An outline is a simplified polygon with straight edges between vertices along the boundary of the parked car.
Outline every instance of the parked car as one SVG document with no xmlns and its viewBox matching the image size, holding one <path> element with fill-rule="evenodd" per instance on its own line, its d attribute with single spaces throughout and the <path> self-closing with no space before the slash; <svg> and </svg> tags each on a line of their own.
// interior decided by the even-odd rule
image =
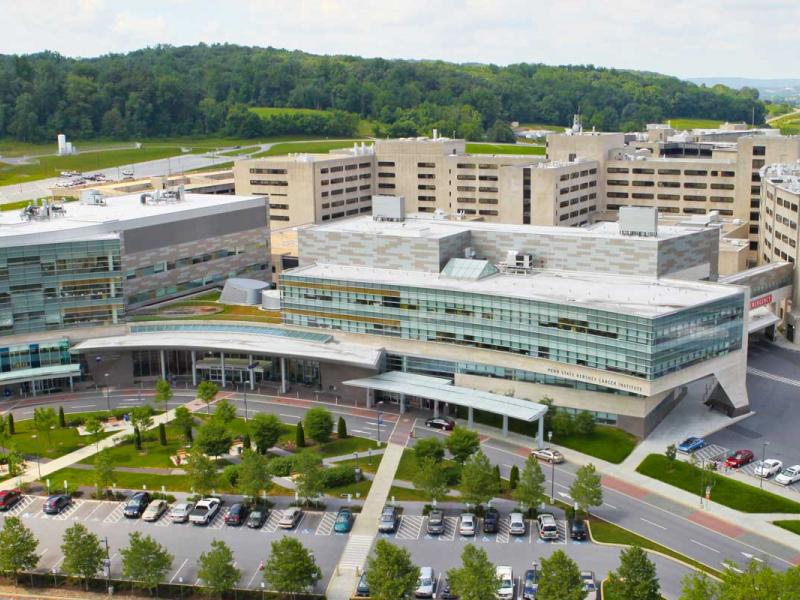
<svg viewBox="0 0 800 600">
<path fill-rule="evenodd" d="M 165 500 L 153 500 L 148 504 L 141 517 L 145 521 L 149 521 L 153 522 L 158 520 L 166 511 L 169 508 Z"/>
<path fill-rule="evenodd" d="M 459 597 L 454 593 L 452 589 L 448 578 L 446 576 L 442 578 L 441 583 L 438 587 L 437 593 L 437 597 L 442 600 L 458 600 Z"/>
<path fill-rule="evenodd" d="M 67 494 L 57 494 L 48 497 L 43 506 L 43 513 L 53 515 L 58 514 L 65 508 L 71 504 L 71 497 Z"/>
<path fill-rule="evenodd" d="M 532 449 L 531 454 L 536 458 L 545 461 L 545 462 L 559 464 L 564 462 L 564 455 L 559 451 L 552 448 L 543 448 L 541 449 Z"/>
<path fill-rule="evenodd" d="M 433 598 L 435 593 L 435 579 L 433 567 L 426 567 L 428 566 L 419 568 L 420 574 L 415 592 L 415 597 L 420 598 Z"/>
<path fill-rule="evenodd" d="M 739 468 L 748 464 L 754 460 L 754 455 L 752 451 L 748 449 L 744 449 L 740 450 L 737 450 L 733 456 L 728 457 L 724 464 L 731 468 Z"/>
<path fill-rule="evenodd" d="M 278 523 L 277 526 L 282 529 L 293 529 L 299 522 L 303 515 L 303 511 L 299 508 L 295 507 L 291 507 L 283 511 L 281 518 Z"/>
<path fill-rule="evenodd" d="M 517 536 L 521 535 L 525 535 L 527 530 L 525 521 L 523 513 L 519 512 L 514 512 L 509 515 L 509 534 Z"/>
<path fill-rule="evenodd" d="M 774 459 L 767 459 L 756 463 L 755 462 L 754 473 L 757 477 L 768 478 L 781 472 L 783 464 L 780 460 Z"/>
<path fill-rule="evenodd" d="M 249 514 L 249 508 L 243 503 L 236 503 L 233 504 L 225 517 L 225 524 L 229 526 L 240 526 L 244 524 Z"/>
<path fill-rule="evenodd" d="M 350 508 L 344 507 L 339 510 L 334 523 L 334 531 L 337 533 L 349 533 L 351 530 L 354 518 L 353 512 Z"/>
<path fill-rule="evenodd" d="M 593 571 L 581 571 L 580 575 L 583 582 L 583 589 L 585 593 L 584 600 L 597 600 L 598 594 L 598 587 L 596 583 Z"/>
<path fill-rule="evenodd" d="M 358 597 L 369 597 L 370 593 L 366 578 L 366 571 L 364 571 L 359 579 L 358 583 L 356 587 L 356 591 L 355 595 Z"/>
<path fill-rule="evenodd" d="M 439 535 L 443 533 L 445 528 L 444 512 L 440 509 L 432 509 L 429 513 L 426 528 L 427 533 L 431 535 Z"/>
<path fill-rule="evenodd" d="M 384 533 L 391 533 L 395 532 L 398 526 L 399 518 L 399 514 L 396 507 L 386 505 L 384 508 L 379 519 L 379 532 Z"/>
<path fill-rule="evenodd" d="M 476 532 L 476 518 L 474 514 L 470 513 L 464 513 L 460 515 L 459 524 L 459 535 L 464 536 L 474 536 Z"/>
<path fill-rule="evenodd" d="M 5 511 L 9 510 L 15 506 L 21 499 L 22 495 L 20 490 L 4 490 L 0 492 L 0 510 Z"/>
<path fill-rule="evenodd" d="M 522 584 L 522 600 L 535 600 L 537 595 L 538 590 L 539 572 L 533 569 L 529 569 L 525 573 Z"/>
<path fill-rule="evenodd" d="M 677 450 L 683 453 L 689 454 L 694 452 L 706 446 L 706 443 L 704 439 L 696 437 L 689 437 L 686 439 L 677 446 Z"/>
<path fill-rule="evenodd" d="M 426 427 L 439 429 L 447 431 L 453 430 L 455 426 L 455 421 L 448 417 L 435 417 L 431 418 L 428 418 L 425 422 Z"/>
<path fill-rule="evenodd" d="M 800 480 L 800 465 L 793 465 L 782 470 L 775 478 L 775 482 L 784 485 L 790 485 Z"/>
<path fill-rule="evenodd" d="M 194 503 L 181 502 L 174 505 L 170 511 L 169 518 L 173 523 L 184 523 L 188 521 L 190 513 L 194 510 Z"/>
<path fill-rule="evenodd" d="M 544 540 L 551 540 L 558 539 L 559 536 L 557 523 L 553 515 L 549 513 L 540 513 L 537 518 L 537 522 L 539 533 L 539 537 Z"/>
<path fill-rule="evenodd" d="M 206 498 L 198 501 L 189 516 L 189 521 L 195 525 L 208 525 L 213 521 L 220 509 L 222 503 L 220 499 L 211 497 L 213 498 Z"/>
<path fill-rule="evenodd" d="M 499 511 L 493 507 L 488 507 L 484 513 L 483 524 L 483 533 L 497 533 L 499 525 L 500 515 Z"/>
<path fill-rule="evenodd" d="M 268 514 L 268 510 L 266 507 L 258 505 L 255 509 L 251 511 L 246 523 L 247 527 L 254 529 L 260 529 L 265 524 Z"/>
<path fill-rule="evenodd" d="M 148 492 L 135 492 L 127 502 L 123 510 L 124 517 L 129 518 L 136 519 L 140 518 L 152 500 Z"/>
<path fill-rule="evenodd" d="M 588 540 L 588 530 L 586 524 L 584 520 L 579 518 L 573 518 L 570 524 L 570 539 L 575 540 Z"/>
<path fill-rule="evenodd" d="M 512 568 L 509 566 L 496 566 L 496 576 L 500 582 L 496 595 L 499 600 L 513 600 L 514 596 L 514 580 Z"/>
</svg>

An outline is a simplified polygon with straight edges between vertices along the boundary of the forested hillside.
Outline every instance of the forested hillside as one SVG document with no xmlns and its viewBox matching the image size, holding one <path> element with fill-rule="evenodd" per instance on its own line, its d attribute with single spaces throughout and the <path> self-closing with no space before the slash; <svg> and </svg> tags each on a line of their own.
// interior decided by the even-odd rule
<svg viewBox="0 0 800 600">
<path fill-rule="evenodd" d="M 266 48 L 200 45 L 188 47 L 160 47 L 88 59 L 70 59 L 50 52 L 24 56 L 0 56 L 0 135 L 27 141 L 50 139 L 59 131 L 79 140 L 100 136 L 120 138 L 219 133 L 245 137 L 290 131 L 264 131 L 265 123 L 246 106 L 335 109 L 377 121 L 379 135 L 413 135 L 437 128 L 445 134 L 480 139 L 501 120 L 566 125 L 579 108 L 586 126 L 607 130 L 629 130 L 673 116 L 750 121 L 754 109 L 757 124 L 763 121 L 765 109 L 754 89 L 733 90 L 722 86 L 707 88 L 658 74 L 574 66 L 558 67 L 520 63 L 506 67 L 316 55 Z M 340 115 L 327 124 L 355 123 L 358 119 Z M 306 127 L 293 121 L 287 127 Z"/>
</svg>

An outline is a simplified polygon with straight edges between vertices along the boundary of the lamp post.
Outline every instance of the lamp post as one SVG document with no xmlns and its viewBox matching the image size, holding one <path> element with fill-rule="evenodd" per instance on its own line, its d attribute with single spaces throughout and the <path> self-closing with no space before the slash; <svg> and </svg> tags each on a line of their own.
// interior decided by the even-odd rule
<svg viewBox="0 0 800 600">
<path fill-rule="evenodd" d="M 184 579 L 181 575 L 178 579 L 180 591 L 180 594 L 181 600 L 183 600 L 183 596 L 184 592 L 183 590 L 184 586 Z"/>
<path fill-rule="evenodd" d="M 244 419 L 246 423 L 248 420 L 247 393 L 247 387 L 249 382 L 244 384 L 244 406 L 245 412 Z M 250 382 L 252 382 L 254 375 L 253 371 L 259 364 L 258 360 L 250 364 L 249 364 L 247 368 L 250 376 Z"/>
<path fill-rule="evenodd" d="M 762 458 L 761 460 L 762 468 L 763 470 L 764 466 L 766 447 L 770 444 L 768 441 L 763 441 L 762 444 Z M 762 474 L 759 479 L 760 488 L 763 489 L 763 483 L 765 476 L 762 470 Z"/>
<path fill-rule="evenodd" d="M 554 502 L 554 481 L 555 471 L 554 466 L 555 464 L 555 460 L 551 460 L 551 489 L 550 500 L 552 505 Z M 553 432 L 551 429 L 548 433 L 548 442 L 552 443 Z"/>
<path fill-rule="evenodd" d="M 109 372 L 104 374 L 106 389 L 107 409 L 109 413 L 111 412 L 110 401 L 110 393 L 108 380 L 109 376 Z"/>
</svg>

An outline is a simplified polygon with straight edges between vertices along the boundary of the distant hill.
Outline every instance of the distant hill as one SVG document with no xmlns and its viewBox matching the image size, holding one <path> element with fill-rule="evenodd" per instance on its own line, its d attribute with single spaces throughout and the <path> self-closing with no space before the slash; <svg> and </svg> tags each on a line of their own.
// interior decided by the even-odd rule
<svg viewBox="0 0 800 600">
<path fill-rule="evenodd" d="M 785 78 L 773 79 L 760 79 L 732 77 L 723 77 L 717 78 L 711 77 L 709 78 L 692 78 L 687 80 L 698 85 L 714 86 L 718 84 L 739 90 L 746 87 L 758 90 L 761 99 L 777 102 L 788 102 L 800 105 L 800 79 Z"/>
</svg>

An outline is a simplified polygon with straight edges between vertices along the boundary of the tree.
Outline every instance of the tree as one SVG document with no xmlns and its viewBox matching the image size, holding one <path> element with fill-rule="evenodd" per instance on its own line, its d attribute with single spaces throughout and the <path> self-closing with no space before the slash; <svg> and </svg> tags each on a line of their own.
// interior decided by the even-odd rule
<svg viewBox="0 0 800 600">
<path fill-rule="evenodd" d="M 665 455 L 668 460 L 672 463 L 677 457 L 677 448 L 675 444 L 670 444 L 665 450 Z"/>
<path fill-rule="evenodd" d="M 189 463 L 184 468 L 190 480 L 193 490 L 197 493 L 204 495 L 211 491 L 215 486 L 217 478 L 217 473 L 216 466 L 213 461 L 204 454 L 199 447 L 195 447 L 192 451 L 189 458 Z"/>
<path fill-rule="evenodd" d="M 269 489 L 271 485 L 268 462 L 264 456 L 249 449 L 244 449 L 239 465 L 238 484 L 239 491 L 245 496 L 252 498 L 257 498 L 262 490 Z"/>
<path fill-rule="evenodd" d="M 58 417 L 58 424 L 60 428 L 65 428 L 66 426 L 66 421 L 63 406 L 59 406 Z"/>
<path fill-rule="evenodd" d="M 134 532 L 129 535 L 128 547 L 121 550 L 123 576 L 133 581 L 134 585 L 151 591 L 156 588 L 170 569 L 173 557 L 165 548 L 149 535 L 142 536 L 140 532 Z"/>
<path fill-rule="evenodd" d="M 89 579 L 95 576 L 102 566 L 106 554 L 101 545 L 99 538 L 80 523 L 77 523 L 65 531 L 61 547 L 61 551 L 64 557 L 62 568 L 64 572 L 70 575 L 83 578 L 87 592 Z"/>
<path fill-rule="evenodd" d="M 574 431 L 574 423 L 572 415 L 563 409 L 557 409 L 552 419 L 552 424 L 554 432 L 556 436 L 570 436 Z"/>
<path fill-rule="evenodd" d="M 457 462 L 463 464 L 469 456 L 478 451 L 480 444 L 480 439 L 477 432 L 457 426 L 452 431 L 446 442 L 446 446 L 449 451 Z"/>
<path fill-rule="evenodd" d="M 252 442 L 251 437 L 249 433 L 245 433 L 243 437 L 242 438 L 242 445 L 243 449 L 252 449 Z"/>
<path fill-rule="evenodd" d="M 530 509 L 544 502 L 546 498 L 545 491 L 545 476 L 537 459 L 530 454 L 525 463 L 517 486 L 512 493 L 514 500 L 529 509 Z"/>
<path fill-rule="evenodd" d="M 448 475 L 446 471 L 441 468 L 441 464 L 436 461 L 432 458 L 424 458 L 416 461 L 417 466 L 413 481 L 415 488 L 434 499 L 439 500 L 446 496 L 449 490 L 448 479 Z"/>
<path fill-rule="evenodd" d="M 584 600 L 583 584 L 578 565 L 561 550 L 557 550 L 548 558 L 541 558 L 541 569 L 537 596 L 537 600 Z"/>
<path fill-rule="evenodd" d="M 19 517 L 9 516 L 4 519 L 3 527 L 0 531 L 0 572 L 7 576 L 14 576 L 16 580 L 20 572 L 33 570 L 38 565 L 39 557 L 37 550 L 38 542 L 32 532 L 23 525 Z"/>
<path fill-rule="evenodd" d="M 324 443 L 330 440 L 333 424 L 333 419 L 331 414 L 327 409 L 320 407 L 316 407 L 307 411 L 304 420 L 304 428 L 312 439 L 319 443 Z"/>
<path fill-rule="evenodd" d="M 694 572 L 684 577 L 682 583 L 683 587 L 680 600 L 795 600 L 800 586 L 800 567 L 794 567 L 780 572 L 761 562 L 751 561 L 745 569 L 734 569 L 727 565 L 719 581 L 710 579 L 705 573 Z"/>
<path fill-rule="evenodd" d="M 9 434 L 6 420 L 0 417 L 0 449 L 6 449 L 7 443 L 8 445 Z"/>
<path fill-rule="evenodd" d="M 37 432 L 45 434 L 47 441 L 48 447 L 51 447 L 51 430 L 56 424 L 57 416 L 54 410 L 48 407 L 40 407 L 34 409 L 34 427 Z"/>
<path fill-rule="evenodd" d="M 11 436 L 15 435 L 15 424 L 13 416 L 14 415 L 10 412 L 9 411 L 7 420 L 8 422 L 8 432 Z"/>
<path fill-rule="evenodd" d="M 141 451 L 142 447 L 142 442 L 141 433 L 138 427 L 134 427 L 133 433 L 133 437 L 134 445 L 137 451 Z"/>
<path fill-rule="evenodd" d="M 317 499 L 324 492 L 324 477 L 323 472 L 319 465 L 318 458 L 309 452 L 304 452 L 299 454 L 295 460 L 294 468 L 297 474 L 295 481 L 297 494 L 306 502 Z"/>
<path fill-rule="evenodd" d="M 595 429 L 595 421 L 593 416 L 589 411 L 583 410 L 576 415 L 573 423 L 575 432 L 583 436 L 589 436 L 593 434 Z"/>
<path fill-rule="evenodd" d="M 348 437 L 346 422 L 342 416 L 340 416 L 337 423 L 337 435 L 338 439 L 344 439 Z"/>
<path fill-rule="evenodd" d="M 279 540 L 272 542 L 270 555 L 264 566 L 264 580 L 276 591 L 293 595 L 306 591 L 314 586 L 322 577 L 322 573 L 313 556 L 296 537 L 284 537 Z"/>
<path fill-rule="evenodd" d="M 588 514 L 590 507 L 600 506 L 603 502 L 603 495 L 601 483 L 601 478 L 593 464 L 589 463 L 581 467 L 577 470 L 575 479 L 570 488 L 570 494 L 579 507 Z"/>
<path fill-rule="evenodd" d="M 12 477 L 17 476 L 20 472 L 24 470 L 25 460 L 24 456 L 15 444 L 11 444 L 6 457 L 8 462 L 9 474 Z"/>
<path fill-rule="evenodd" d="M 511 143 L 516 143 L 516 138 L 514 132 L 507 123 L 498 119 L 494 123 L 487 132 L 486 136 L 488 141 L 492 142 Z"/>
<path fill-rule="evenodd" d="M 304 430 L 302 422 L 298 422 L 296 429 L 295 444 L 297 448 L 301 448 L 305 447 L 305 439 Z"/>
<path fill-rule="evenodd" d="M 489 561 L 486 551 L 478 548 L 472 544 L 467 544 L 462 552 L 461 559 L 462 567 L 450 569 L 447 574 L 452 592 L 462 600 L 493 600 L 501 583 L 496 574 L 496 567 Z"/>
<path fill-rule="evenodd" d="M 214 414 L 214 418 L 221 422 L 222 424 L 227 425 L 231 422 L 236 419 L 237 415 L 236 407 L 231 402 L 226 399 L 224 399 L 217 403 Z"/>
<path fill-rule="evenodd" d="M 376 545 L 374 554 L 367 559 L 366 578 L 370 593 L 370 597 L 374 600 L 394 600 L 411 597 L 416 586 L 419 576 L 419 568 L 412 563 L 410 554 L 408 550 L 394 545 L 381 538 Z"/>
<path fill-rule="evenodd" d="M 154 400 L 157 406 L 161 407 L 165 410 L 168 410 L 169 403 L 173 396 L 173 391 L 169 382 L 164 379 L 159 379 L 156 383 Z"/>
<path fill-rule="evenodd" d="M 445 444 L 439 437 L 429 437 L 416 440 L 413 448 L 415 457 L 418 463 L 427 458 L 432 459 L 439 464 L 444 459 L 445 451 Z"/>
<path fill-rule="evenodd" d="M 280 436 L 284 430 L 284 426 L 275 414 L 271 414 L 260 413 L 251 418 L 248 425 L 252 433 L 252 437 L 256 444 L 257 451 L 262 454 L 266 454 L 270 449 L 276 445 Z"/>
<path fill-rule="evenodd" d="M 207 411 L 210 416 L 210 405 L 216 396 L 219 390 L 218 386 L 214 382 L 208 381 L 202 381 L 198 386 L 196 391 L 197 397 L 207 404 Z"/>
<path fill-rule="evenodd" d="M 174 422 L 180 431 L 186 445 L 191 444 L 193 440 L 192 431 L 194 419 L 190 411 L 184 406 L 180 406 L 175 409 L 174 416 L 175 414 Z"/>
<path fill-rule="evenodd" d="M 510 471 L 509 482 L 509 487 L 512 491 L 516 489 L 519 483 L 520 475 L 519 469 L 517 465 L 513 465 Z"/>
<path fill-rule="evenodd" d="M 164 423 L 159 423 L 158 427 L 159 441 L 160 446 L 167 446 L 167 438 L 166 427 Z"/>
<path fill-rule="evenodd" d="M 492 465 L 488 458 L 482 451 L 478 451 L 465 462 L 462 469 L 460 490 L 464 502 L 477 506 L 489 501 L 499 492 L 499 488 Z"/>
<path fill-rule="evenodd" d="M 104 427 L 102 422 L 98 418 L 94 417 L 91 417 L 85 422 L 84 427 L 87 433 L 93 436 L 96 444 L 96 450 L 99 451 L 99 446 L 100 434 L 104 431 Z"/>
<path fill-rule="evenodd" d="M 130 420 L 132 425 L 141 432 L 149 430 L 153 426 L 152 409 L 150 406 L 145 405 L 143 406 L 138 406 L 132 409 L 130 413 Z"/>
<path fill-rule="evenodd" d="M 496 484 L 496 489 L 500 492 L 502 485 L 502 479 L 500 467 L 499 465 L 495 464 L 493 468 L 493 476 L 495 480 Z"/>
<path fill-rule="evenodd" d="M 638 546 L 633 546 L 620 551 L 620 567 L 614 572 L 610 573 L 606 587 L 613 589 L 613 596 L 630 600 L 660 600 L 661 596 L 659 583 L 655 564 L 650 560 L 642 548 Z"/>
<path fill-rule="evenodd" d="M 219 597 L 232 590 L 241 577 L 241 571 L 236 568 L 233 554 L 230 548 L 222 541 L 214 539 L 211 544 L 211 550 L 201 554 L 198 560 L 198 577 L 202 580 L 202 584 L 213 594 Z"/>
<path fill-rule="evenodd" d="M 115 476 L 113 456 L 107 447 L 98 453 L 94 461 L 94 478 L 96 486 L 97 495 L 100 496 L 103 490 L 106 490 L 113 483 Z"/>
<path fill-rule="evenodd" d="M 196 443 L 206 454 L 217 457 L 228 452 L 232 446 L 233 440 L 232 436 L 223 423 L 217 421 L 212 419 L 203 425 L 198 432 Z"/>
<path fill-rule="evenodd" d="M 553 431 L 553 417 L 555 412 L 553 399 L 545 396 L 540 399 L 538 403 L 543 405 L 548 408 L 544 415 L 543 420 L 543 426 L 544 430 L 548 432 Z"/>
</svg>

